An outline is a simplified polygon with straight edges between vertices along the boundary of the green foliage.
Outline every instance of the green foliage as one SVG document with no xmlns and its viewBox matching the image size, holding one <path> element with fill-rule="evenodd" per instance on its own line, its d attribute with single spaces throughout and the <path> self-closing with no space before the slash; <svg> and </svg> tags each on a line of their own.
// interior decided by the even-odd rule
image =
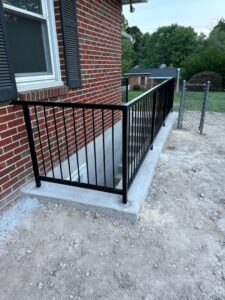
<svg viewBox="0 0 225 300">
<path fill-rule="evenodd" d="M 128 22 L 124 15 L 122 13 L 121 20 L 121 30 L 125 32 L 128 27 Z"/>
<path fill-rule="evenodd" d="M 194 75 L 201 72 L 206 71 L 212 71 L 217 73 L 221 75 L 223 79 L 223 88 L 225 85 L 225 53 L 223 50 L 216 48 L 205 48 L 205 49 L 201 51 L 198 53 L 192 54 L 184 61 L 183 66 L 185 71 L 184 74 L 184 78 L 189 79 Z"/>
<path fill-rule="evenodd" d="M 133 91 L 140 91 L 141 90 L 140 85 L 134 85 L 133 87 Z"/>
<path fill-rule="evenodd" d="M 122 16 L 122 30 L 125 31 L 132 36 L 133 42 L 127 40 L 123 40 L 122 45 L 123 54 L 122 57 L 122 67 L 123 73 L 126 73 L 128 70 L 136 65 L 141 65 L 141 67 L 146 68 L 158 67 L 162 64 L 165 64 L 169 67 L 182 67 L 182 77 L 188 80 L 197 73 L 204 72 L 214 72 L 220 74 L 222 77 L 222 84 L 225 89 L 225 20 L 221 19 L 213 29 L 208 38 L 202 33 L 199 36 L 192 27 L 180 26 L 176 24 L 161 27 L 151 34 L 147 33 L 143 34 L 137 26 L 130 27 L 124 16 Z"/>
<path fill-rule="evenodd" d="M 202 36 L 200 40 L 197 34 L 192 27 L 188 27 L 180 26 L 176 24 L 173 24 L 169 26 L 165 26 L 158 28 L 158 30 L 149 36 L 146 37 L 144 47 L 144 58 L 141 64 L 144 67 L 157 67 L 161 64 L 165 64 L 169 66 L 179 67 L 181 63 L 187 56 L 196 51 L 197 48 L 200 47 L 200 41 L 202 44 Z"/>
<path fill-rule="evenodd" d="M 127 27 L 126 32 L 132 36 L 133 41 L 134 45 L 133 43 L 134 50 L 136 54 L 136 58 L 135 59 L 134 64 L 139 64 L 140 61 L 143 56 L 142 50 L 143 46 L 143 34 L 140 29 L 136 26 L 132 26 L 134 27 Z"/>
<path fill-rule="evenodd" d="M 209 80 L 210 82 L 210 90 L 219 91 L 222 89 L 222 76 L 219 74 L 215 72 L 211 72 L 205 71 L 194 75 L 189 81 L 190 84 L 206 84 Z"/>
<path fill-rule="evenodd" d="M 127 72 L 134 64 L 134 62 L 136 58 L 136 54 L 133 48 L 133 44 L 130 40 L 126 39 L 122 39 L 122 72 L 123 74 Z"/>
<path fill-rule="evenodd" d="M 218 23 L 213 29 L 210 33 L 209 37 L 207 41 L 207 45 L 210 47 L 218 48 L 224 50 L 225 50 L 225 20 L 221 19 Z"/>
</svg>

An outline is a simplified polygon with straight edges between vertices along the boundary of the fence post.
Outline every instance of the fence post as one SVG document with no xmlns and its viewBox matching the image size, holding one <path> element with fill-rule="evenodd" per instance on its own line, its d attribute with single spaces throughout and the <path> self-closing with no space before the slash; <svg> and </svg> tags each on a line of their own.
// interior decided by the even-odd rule
<svg viewBox="0 0 225 300">
<path fill-rule="evenodd" d="M 39 171 L 35 147 L 33 136 L 33 132 L 31 123 L 30 119 L 30 115 L 28 105 L 24 104 L 23 107 L 24 116 L 26 128 L 28 136 L 28 141 L 29 143 L 31 156 L 33 168 L 36 185 L 36 187 L 40 187 L 41 186 L 41 182 L 39 178 Z"/>
<path fill-rule="evenodd" d="M 208 100 L 208 96 L 210 85 L 210 81 L 208 81 L 206 87 L 205 85 L 204 99 L 202 108 L 202 112 L 201 117 L 199 129 L 200 130 L 200 134 L 204 133 L 203 132 L 203 130 L 205 118 L 206 109 Z"/>
<path fill-rule="evenodd" d="M 177 127 L 178 129 L 182 129 L 183 116 L 184 112 L 185 97 L 186 87 L 186 80 L 183 81 L 182 89 L 182 93 L 180 103 L 179 111 L 178 122 Z"/>
<path fill-rule="evenodd" d="M 125 204 L 127 203 L 128 185 L 128 143 L 128 117 L 129 109 L 128 107 L 124 107 L 124 108 L 122 111 L 122 166 L 122 173 L 123 197 L 123 204 Z"/>
</svg>

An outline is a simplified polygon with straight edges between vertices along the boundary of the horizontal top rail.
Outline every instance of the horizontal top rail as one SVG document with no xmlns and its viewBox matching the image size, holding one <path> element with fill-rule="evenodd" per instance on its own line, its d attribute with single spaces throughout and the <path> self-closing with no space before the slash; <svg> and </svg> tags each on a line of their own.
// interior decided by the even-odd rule
<svg viewBox="0 0 225 300">
<path fill-rule="evenodd" d="M 30 106 L 29 105 L 37 106 L 42 105 L 40 106 L 54 107 L 75 108 L 97 109 L 99 109 L 118 110 L 123 111 L 130 107 L 136 104 L 142 100 L 145 96 L 159 89 L 165 84 L 170 81 L 174 79 L 174 77 L 172 77 L 168 79 L 163 81 L 163 82 L 152 88 L 128 102 L 127 103 L 113 104 L 95 103 L 97 104 L 78 102 L 74 103 L 54 102 L 38 101 L 14 100 L 10 102 L 11 104 L 16 105 Z"/>
<path fill-rule="evenodd" d="M 125 106 L 122 104 L 105 104 L 97 103 L 99 104 L 87 103 L 82 103 L 78 102 L 74 103 L 54 102 L 38 101 L 28 101 L 14 100 L 16 101 L 11 101 L 11 104 L 15 105 L 30 106 L 28 105 L 37 106 L 56 107 L 70 108 L 99 109 L 118 110 L 122 110 L 120 111 L 126 110 L 126 106 Z"/>
<path fill-rule="evenodd" d="M 158 90 L 159 89 L 165 84 L 170 81 L 174 79 L 174 77 L 172 77 L 168 79 L 163 81 L 163 82 L 152 88 L 148 90 L 142 94 L 136 97 L 127 103 L 125 103 L 122 105 L 129 107 L 130 107 L 139 102 L 143 99 L 142 98 L 149 94 L 151 94 L 153 92 Z"/>
</svg>

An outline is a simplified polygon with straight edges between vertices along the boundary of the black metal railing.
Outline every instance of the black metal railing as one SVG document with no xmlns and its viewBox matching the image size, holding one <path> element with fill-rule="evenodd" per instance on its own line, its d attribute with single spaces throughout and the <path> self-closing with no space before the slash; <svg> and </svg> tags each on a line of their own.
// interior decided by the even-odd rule
<svg viewBox="0 0 225 300">
<path fill-rule="evenodd" d="M 127 203 L 127 197 L 128 191 L 149 149 L 153 147 L 153 142 L 159 130 L 164 123 L 167 116 L 173 107 L 174 78 L 171 78 L 129 102 L 116 105 L 80 103 L 47 102 L 35 101 L 15 101 L 11 104 L 22 105 L 28 137 L 35 179 L 37 188 L 41 186 L 41 181 L 51 182 L 108 192 L 122 195 L 123 203 Z"/>
<path fill-rule="evenodd" d="M 127 103 L 128 102 L 129 88 L 129 78 L 125 77 L 124 78 L 123 77 L 121 81 L 122 97 L 122 101 L 123 103 Z"/>
</svg>

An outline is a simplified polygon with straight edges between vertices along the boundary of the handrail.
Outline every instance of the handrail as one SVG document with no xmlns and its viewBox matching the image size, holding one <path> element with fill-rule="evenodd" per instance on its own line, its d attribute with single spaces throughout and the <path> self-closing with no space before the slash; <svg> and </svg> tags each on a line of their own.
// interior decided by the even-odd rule
<svg viewBox="0 0 225 300">
<path fill-rule="evenodd" d="M 143 97 L 147 95 L 152 93 L 152 92 L 156 91 L 162 87 L 160 86 L 162 86 L 166 83 L 174 79 L 174 77 L 172 77 L 168 79 L 157 85 L 150 89 L 138 96 L 126 103 L 123 103 L 123 105 L 129 107 L 136 103 L 137 103 L 142 100 Z"/>
<path fill-rule="evenodd" d="M 30 101 L 22 100 L 13 100 L 9 103 L 15 105 L 31 105 L 35 106 L 42 105 L 50 107 L 54 105 L 54 106 L 58 107 L 79 108 L 83 108 L 98 109 L 103 108 L 101 109 L 118 110 L 125 110 L 126 107 L 129 107 L 137 103 L 142 100 L 143 97 L 147 95 L 153 93 L 151 92 L 156 91 L 159 89 L 166 83 L 174 79 L 174 77 L 171 77 L 154 87 L 150 89 L 138 96 L 126 103 L 115 104 L 95 103 L 96 104 L 91 103 L 77 102 L 73 103 L 69 103 L 50 101 L 51 102 L 43 101 L 34 101 L 28 100 Z"/>
<path fill-rule="evenodd" d="M 60 102 L 50 101 L 51 102 L 43 101 L 34 101 L 28 100 L 30 101 L 20 100 L 14 100 L 10 102 L 10 104 L 17 105 L 22 105 L 29 106 L 27 105 L 38 106 L 45 106 L 49 107 L 56 106 L 54 107 L 74 108 L 78 108 L 95 109 L 99 109 L 116 110 L 120 110 L 122 111 L 126 109 L 126 105 L 125 107 L 124 103 L 118 104 L 104 104 L 99 103 L 95 104 L 91 103 L 85 103 L 81 102 L 69 103 Z"/>
<path fill-rule="evenodd" d="M 35 179 L 37 188 L 41 186 L 41 181 L 46 181 L 96 190 L 122 195 L 124 204 L 126 204 L 128 191 L 149 149 L 153 149 L 153 142 L 160 129 L 165 123 L 166 118 L 173 107 L 173 98 L 175 79 L 171 77 L 127 103 L 116 104 L 88 103 L 71 103 L 39 101 L 11 101 L 12 105 L 21 105 L 23 109 Z M 120 165 L 118 160 L 122 155 L 122 165 L 121 184 L 116 183 L 116 168 Z M 87 181 L 81 180 L 80 170 L 86 164 Z M 78 178 L 74 175 L 78 171 Z"/>
</svg>

